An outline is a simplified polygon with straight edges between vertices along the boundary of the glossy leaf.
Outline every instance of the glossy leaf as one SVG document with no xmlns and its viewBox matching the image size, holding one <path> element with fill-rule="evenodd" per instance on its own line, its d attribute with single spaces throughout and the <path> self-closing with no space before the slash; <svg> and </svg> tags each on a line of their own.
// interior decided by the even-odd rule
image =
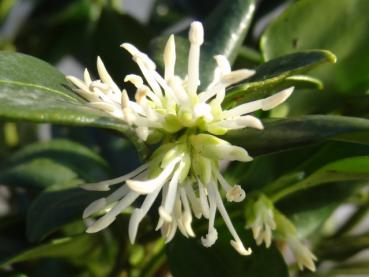
<svg viewBox="0 0 369 277">
<path fill-rule="evenodd" d="M 369 234 L 363 234 L 359 235 L 354 236 L 354 235 L 337 238 L 324 241 L 322 244 L 323 247 L 319 251 L 320 255 L 325 258 L 329 259 L 340 260 L 338 261 L 344 260 L 354 255 L 363 250 L 368 249 L 369 245 Z"/>
<path fill-rule="evenodd" d="M 194 239 L 188 239 L 178 235 L 171 243 L 167 245 L 167 254 L 171 271 L 174 276 L 182 277 L 189 276 L 199 277 L 202 276 L 215 276 L 213 277 L 229 276 L 236 277 L 247 276 L 270 277 L 268 276 L 283 277 L 288 277 L 287 267 L 275 246 L 268 248 L 254 246 L 252 255 L 248 256 L 241 256 L 232 248 L 229 242 L 230 237 L 228 237 L 226 228 L 221 228 L 218 232 L 219 236 L 217 241 L 212 247 L 208 248 L 203 247 L 198 238 Z M 250 237 L 245 235 L 246 231 L 242 232 L 240 231 L 240 235 L 243 241 L 247 245 L 252 241 Z M 266 261 L 268 261 L 268 266 L 265 265 Z"/>
<path fill-rule="evenodd" d="M 145 147 L 142 141 L 139 140 L 131 128 L 123 122 L 110 116 L 103 112 L 93 108 L 71 90 L 66 82 L 65 77 L 52 66 L 36 58 L 27 55 L 16 53 L 0 52 L 0 119 L 7 120 L 21 120 L 35 122 L 49 122 L 58 124 L 62 124 L 84 126 L 93 126 L 103 128 L 112 129 L 126 135 L 136 146 L 138 150 L 142 152 Z"/>
<path fill-rule="evenodd" d="M 365 144 L 369 144 L 369 120 L 360 118 L 326 115 L 328 116 L 314 115 L 292 118 L 264 120 L 264 130 L 247 129 L 230 132 L 223 137 L 233 144 L 241 146 L 248 150 L 253 156 L 271 153 L 298 147 L 305 146 L 331 139 Z"/>
<path fill-rule="evenodd" d="M 52 242 L 41 245 L 35 247 L 25 251 L 11 258 L 0 261 L 0 266 L 3 266 L 25 261 L 42 258 L 56 257 L 73 258 L 81 258 L 87 254 L 91 251 L 95 244 L 95 240 L 94 236 L 84 235 L 79 236 L 63 238 L 54 240 Z"/>
<path fill-rule="evenodd" d="M 239 48 L 245 38 L 255 11 L 256 5 L 255 0 L 235 0 L 233 1 L 223 1 L 213 12 L 205 22 L 205 42 L 202 50 L 201 63 L 201 68 L 200 72 L 201 76 L 201 85 L 204 89 L 209 84 L 212 79 L 216 65 L 213 55 L 223 55 L 227 57 L 232 64 L 235 59 Z"/>
<path fill-rule="evenodd" d="M 303 190 L 281 200 L 277 204 L 281 211 L 288 216 L 295 225 L 299 233 L 302 238 L 311 238 L 318 239 L 326 235 L 322 226 L 328 220 L 332 213 L 356 191 L 362 187 L 362 184 L 357 182 L 340 182 L 338 183 L 329 183 L 329 185 L 316 187 L 305 191 Z"/>
<path fill-rule="evenodd" d="M 297 86 L 302 83 L 315 83 L 318 87 L 322 87 L 322 83 L 317 80 L 310 77 L 298 76 L 294 76 L 305 72 L 315 67 L 324 63 L 335 63 L 336 59 L 334 54 L 328 51 L 318 50 L 312 50 L 308 51 L 303 51 L 279 57 L 262 64 L 255 69 L 256 73 L 244 82 L 228 89 L 226 97 L 224 101 L 224 106 L 228 107 L 245 102 L 267 97 L 274 93 L 291 86 Z"/>
<path fill-rule="evenodd" d="M 77 174 L 69 168 L 62 165 L 55 161 L 44 158 L 38 158 L 20 164 L 9 168 L 4 170 L 0 174 L 0 179 L 1 183 L 10 186 L 15 186 L 41 188 L 47 187 L 55 184 L 64 183 L 77 178 Z"/>
<path fill-rule="evenodd" d="M 369 34 L 367 28 L 369 21 L 367 14 L 368 6 L 367 0 L 323 0 L 318 3 L 314 0 L 303 0 L 292 3 L 266 30 L 261 39 L 261 47 L 265 60 L 269 60 L 282 55 L 297 51 L 309 49 L 326 49 L 336 53 L 338 61 L 336 66 L 324 66 L 313 72 L 312 75 L 322 80 L 327 89 L 340 92 L 352 93 L 363 92 L 369 87 L 369 58 L 367 54 L 367 42 L 369 39 Z"/>
<path fill-rule="evenodd" d="M 94 181 L 107 178 L 107 166 L 103 159 L 89 149 L 79 144 L 66 140 L 55 140 L 45 143 L 35 143 L 24 148 L 15 153 L 6 160 L 0 173 L 0 179 L 4 184 L 21 186 L 48 187 L 57 184 L 63 184 L 71 180 L 79 178 L 89 181 Z"/>
<path fill-rule="evenodd" d="M 369 155 L 367 156 L 361 156 L 349 158 L 344 159 L 333 162 L 324 166 L 312 174 L 301 181 L 296 183 L 281 190 L 273 194 L 271 197 L 275 202 L 293 193 L 303 190 L 311 188 L 318 185 L 329 183 L 347 181 L 353 181 L 360 180 L 364 181 L 369 180 Z"/>
<path fill-rule="evenodd" d="M 105 196 L 105 194 L 100 192 L 89 192 L 79 188 L 74 187 L 64 188 L 69 186 L 57 186 L 43 192 L 33 201 L 28 213 L 26 230 L 27 236 L 30 241 L 38 241 L 42 239 L 47 235 L 56 229 L 64 225 L 72 222 L 76 220 L 82 220 L 82 214 L 87 205 L 98 198 Z M 81 181 L 76 181 L 71 184 L 74 185 L 81 184 Z"/>
<path fill-rule="evenodd" d="M 294 223 L 299 231 L 299 235 L 303 237 L 312 236 L 322 236 L 322 225 L 336 208 L 362 186 L 361 182 L 340 182 L 338 183 L 331 183 L 326 186 L 321 186 L 304 191 L 298 192 L 284 199 L 280 200 L 277 205 Z M 362 155 L 369 155 L 369 145 L 364 145 L 351 143 L 330 141 L 319 147 L 318 151 L 304 154 L 295 150 L 291 152 L 296 154 L 295 161 L 299 156 L 301 161 L 298 163 L 291 159 L 279 159 L 279 162 L 287 165 L 295 173 L 288 173 L 266 186 L 264 190 L 268 193 L 296 184 L 326 165 L 335 161 Z M 276 154 L 262 157 L 267 158 Z M 285 152 L 279 153 L 279 156 L 283 155 Z M 296 167 L 292 167 L 291 164 L 296 164 Z M 270 171 L 267 167 L 265 170 Z"/>
</svg>

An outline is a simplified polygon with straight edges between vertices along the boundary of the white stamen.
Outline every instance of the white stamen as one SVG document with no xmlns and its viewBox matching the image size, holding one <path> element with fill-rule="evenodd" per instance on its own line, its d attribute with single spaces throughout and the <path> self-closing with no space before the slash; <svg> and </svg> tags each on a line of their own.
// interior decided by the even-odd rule
<svg viewBox="0 0 369 277">
<path fill-rule="evenodd" d="M 234 237 L 234 241 L 231 241 L 231 245 L 242 255 L 249 255 L 253 252 L 250 248 L 246 249 L 244 247 L 241 240 L 238 235 L 225 208 L 220 195 L 217 187 L 215 183 L 210 183 L 209 185 L 209 189 L 213 192 L 215 196 L 215 200 L 219 211 L 223 218 L 225 223 L 233 237 Z"/>
<path fill-rule="evenodd" d="M 203 236 L 201 239 L 202 243 L 205 247 L 209 247 L 213 245 L 217 239 L 218 235 L 216 230 L 214 227 L 216 211 L 216 206 L 217 208 L 216 201 L 216 197 L 215 193 L 213 189 L 209 188 L 209 198 L 210 206 L 208 228 L 208 232 L 205 238 Z"/>
<path fill-rule="evenodd" d="M 214 174 L 215 174 L 219 182 L 223 188 L 226 192 L 226 197 L 229 202 L 239 202 L 243 201 L 246 195 L 244 190 L 238 185 L 231 186 L 220 173 L 218 170 L 214 170 Z"/>
<path fill-rule="evenodd" d="M 234 185 L 231 189 L 227 191 L 226 196 L 227 200 L 230 202 L 240 202 L 244 200 L 246 196 L 246 194 L 244 190 L 238 185 Z"/>
<path fill-rule="evenodd" d="M 126 76 L 125 75 L 124 82 L 129 82 L 133 84 L 136 88 L 139 88 L 144 85 L 141 76 L 133 74 L 130 74 Z"/>
<path fill-rule="evenodd" d="M 190 46 L 188 64 L 188 85 L 187 90 L 190 96 L 192 97 L 196 94 L 197 88 L 200 84 L 199 75 L 200 50 L 200 47 L 203 42 L 204 36 L 203 25 L 199 22 L 192 22 L 189 33 L 189 39 L 191 44 Z"/>
<path fill-rule="evenodd" d="M 231 71 L 231 66 L 227 58 L 223 55 L 218 55 L 214 56 L 214 58 L 216 60 L 217 66 L 217 67 L 220 71 L 220 75 L 224 75 L 230 73 Z"/>
</svg>

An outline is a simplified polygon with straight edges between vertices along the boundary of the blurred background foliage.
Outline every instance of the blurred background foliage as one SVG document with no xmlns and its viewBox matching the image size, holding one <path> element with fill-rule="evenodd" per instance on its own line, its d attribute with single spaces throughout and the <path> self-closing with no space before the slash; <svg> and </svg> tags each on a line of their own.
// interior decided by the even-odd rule
<svg viewBox="0 0 369 277">
<path fill-rule="evenodd" d="M 121 175 L 139 165 L 140 159 L 131 143 L 112 131 L 90 127 L 68 127 L 59 125 L 37 124 L 2 120 L 0 126 L 0 276 L 171 276 L 290 276 L 369 276 L 369 228 L 368 224 L 369 200 L 368 180 L 369 172 L 369 95 L 369 2 L 365 0 L 258 0 L 254 11 L 247 12 L 249 27 L 247 35 L 233 52 L 235 68 L 252 68 L 283 55 L 310 49 L 328 49 L 338 57 L 336 65 L 326 64 L 309 72 L 310 79 L 299 80 L 282 78 L 284 83 L 270 77 L 273 89 L 259 84 L 264 79 L 256 79 L 254 88 L 241 87 L 232 91 L 237 97 L 249 89 L 269 93 L 279 85 L 296 84 L 297 89 L 287 103 L 269 112 L 262 112 L 257 115 L 267 120 L 265 133 L 230 134 L 229 139 L 247 148 L 256 157 L 252 163 L 228 165 L 226 177 L 242 185 L 248 193 L 263 191 L 274 200 L 276 207 L 295 223 L 301 239 L 307 240 L 319 260 L 317 273 L 298 272 L 292 258 L 281 243 L 274 242 L 271 248 L 257 247 L 245 225 L 244 211 L 246 203 L 228 207 L 245 244 L 253 246 L 254 254 L 249 257 L 238 256 L 229 246 L 226 228 L 219 222 L 219 240 L 213 248 L 203 248 L 198 239 L 190 240 L 178 236 L 166 246 L 154 230 L 156 213 L 145 219 L 135 245 L 130 245 L 127 238 L 128 214 L 123 214 L 108 229 L 93 235 L 85 234 L 81 214 L 86 205 L 102 194 L 79 190 L 78 184 Z M 236 2 L 246 6 L 254 1 L 186 0 L 121 1 L 115 0 L 1 0 L 0 5 L 0 50 L 16 51 L 32 55 L 56 66 L 64 73 L 81 76 L 84 66 L 95 71 L 96 57 L 101 56 L 117 83 L 122 83 L 124 75 L 139 71 L 119 45 L 127 41 L 155 56 L 160 46 L 160 38 L 173 32 L 183 34 L 193 18 L 207 23 L 205 59 L 225 47 L 218 44 L 220 35 L 226 43 L 230 34 L 234 10 L 228 8 Z M 202 221 L 194 223 L 198 237 L 206 232 Z M 273 69 L 283 68 L 285 59 Z M 222 33 L 216 33 L 218 26 L 224 26 Z M 304 69 L 309 68 L 308 62 L 301 62 Z M 294 77 L 300 72 L 293 68 Z M 178 48 L 186 45 L 177 42 Z M 283 119 L 272 121 L 269 117 Z M 273 70 L 269 76 L 277 76 Z"/>
</svg>

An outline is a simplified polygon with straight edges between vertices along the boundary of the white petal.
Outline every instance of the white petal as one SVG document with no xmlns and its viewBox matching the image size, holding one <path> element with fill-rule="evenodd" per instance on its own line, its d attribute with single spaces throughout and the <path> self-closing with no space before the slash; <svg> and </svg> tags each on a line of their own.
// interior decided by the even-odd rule
<svg viewBox="0 0 369 277">
<path fill-rule="evenodd" d="M 175 64 L 176 60 L 175 43 L 174 35 L 170 35 L 164 50 L 164 55 L 165 75 L 165 80 L 167 80 L 167 81 L 173 77 L 174 75 Z"/>
<path fill-rule="evenodd" d="M 187 196 L 190 202 L 191 208 L 196 218 L 201 218 L 202 214 L 202 209 L 200 201 L 195 194 L 194 190 L 193 189 L 192 184 L 188 182 L 188 183 L 184 185 L 184 187 L 186 191 Z"/>
<path fill-rule="evenodd" d="M 66 76 L 66 79 L 76 86 L 77 87 L 83 90 L 84 91 L 89 91 L 89 87 L 84 82 L 77 78 L 73 76 Z"/>
<path fill-rule="evenodd" d="M 120 95 L 120 90 L 118 86 L 115 83 L 106 69 L 100 57 L 98 57 L 97 60 L 97 67 L 98 73 L 100 77 L 103 82 L 110 86 L 110 87 L 114 92 L 115 93 L 117 98 L 119 99 Z"/>
<path fill-rule="evenodd" d="M 103 217 L 99 219 L 92 224 L 86 229 L 86 233 L 95 233 L 100 231 L 104 229 L 110 225 L 115 219 L 115 217 L 107 217 L 103 216 Z"/>
<path fill-rule="evenodd" d="M 84 82 L 87 84 L 85 85 L 89 85 L 92 81 L 88 70 L 86 68 L 84 71 Z"/>
<path fill-rule="evenodd" d="M 185 189 L 182 187 L 179 189 L 180 193 L 180 198 L 182 202 L 184 210 L 184 212 L 182 218 L 183 225 L 185 226 L 187 232 L 191 237 L 195 237 L 195 233 L 194 232 L 191 225 L 192 221 L 192 215 L 188 199 L 186 193 Z"/>
<path fill-rule="evenodd" d="M 127 180 L 126 182 L 129 187 L 134 191 L 141 194 L 147 194 L 151 193 L 160 187 L 162 187 L 167 180 L 169 176 L 173 173 L 174 168 L 177 164 L 180 161 L 181 157 L 178 157 L 172 160 L 166 167 L 156 178 L 145 181 Z"/>
<path fill-rule="evenodd" d="M 96 212 L 101 210 L 105 207 L 107 203 L 105 198 L 101 198 L 94 201 L 87 206 L 84 211 L 83 214 L 82 218 L 84 219 L 88 217 Z"/>
<path fill-rule="evenodd" d="M 255 74 L 255 72 L 254 70 L 244 69 L 240 69 L 231 72 L 223 76 L 222 76 L 221 80 L 226 87 L 231 86 L 229 85 L 235 84 L 241 81 L 250 77 Z"/>
<path fill-rule="evenodd" d="M 141 173 L 148 168 L 149 163 L 145 163 L 136 169 L 130 172 L 129 173 L 119 177 L 94 183 L 83 184 L 81 187 L 87 190 L 106 191 L 110 190 L 110 186 L 120 183 L 121 183 L 131 178 L 135 177 L 139 174 Z"/>
<path fill-rule="evenodd" d="M 151 207 L 155 201 L 160 191 L 160 189 L 158 189 L 146 197 L 140 209 L 135 209 L 130 218 L 128 231 L 130 242 L 133 244 L 135 240 L 137 233 L 139 223 L 140 223 Z"/>
<path fill-rule="evenodd" d="M 205 189 L 201 182 L 198 179 L 199 191 L 200 197 L 200 201 L 202 209 L 202 212 L 205 218 L 209 218 L 210 212 L 209 204 L 207 198 L 206 194 Z"/>
<path fill-rule="evenodd" d="M 129 221 L 128 231 L 129 239 L 132 245 L 133 244 L 134 244 L 137 234 L 139 223 L 141 222 L 145 215 L 141 209 L 135 209 L 132 214 Z"/>
<path fill-rule="evenodd" d="M 260 109 L 265 110 L 269 110 L 277 106 L 283 102 L 292 94 L 294 87 L 289 87 L 291 88 L 286 89 L 267 98 L 259 100 L 254 101 L 240 105 L 230 110 L 222 112 L 226 118 L 232 117 L 235 117 L 249 113 L 253 112 Z"/>
<path fill-rule="evenodd" d="M 97 221 L 87 228 L 86 232 L 88 233 L 92 233 L 97 232 L 107 227 L 115 220 L 116 216 L 129 206 L 138 198 L 139 194 L 136 193 L 131 191 L 122 199 L 106 214 L 97 220 Z"/>
<path fill-rule="evenodd" d="M 263 105 L 262 109 L 264 110 L 268 110 L 272 109 L 285 101 L 292 93 L 294 89 L 294 87 L 289 87 L 291 88 L 288 88 L 263 100 Z"/>
<path fill-rule="evenodd" d="M 159 212 L 161 217 L 166 221 L 171 221 L 171 216 L 176 198 L 177 198 L 177 189 L 182 167 L 181 168 L 182 163 L 182 161 L 174 173 L 168 185 L 168 189 L 165 201 L 164 206 L 159 208 Z"/>
</svg>

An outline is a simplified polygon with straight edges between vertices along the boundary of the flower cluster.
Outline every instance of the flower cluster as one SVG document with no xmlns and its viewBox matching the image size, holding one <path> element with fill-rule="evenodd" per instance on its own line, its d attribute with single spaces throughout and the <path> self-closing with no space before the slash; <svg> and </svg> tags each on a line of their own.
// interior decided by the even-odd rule
<svg viewBox="0 0 369 277">
<path fill-rule="evenodd" d="M 201 239 L 203 246 L 210 247 L 217 240 L 217 232 L 214 225 L 216 214 L 218 210 L 233 237 L 231 244 L 241 255 L 249 255 L 252 251 L 243 245 L 223 204 L 220 189 L 224 190 L 228 201 L 239 202 L 245 198 L 245 191 L 238 185 L 230 185 L 221 174 L 218 163 L 222 160 L 247 162 L 252 160 L 245 149 L 233 145 L 215 136 L 224 134 L 228 131 L 247 127 L 263 129 L 262 121 L 249 114 L 257 110 L 269 110 L 283 102 L 291 95 L 293 88 L 289 88 L 267 98 L 243 104 L 228 110 L 223 110 L 222 105 L 227 87 L 250 77 L 255 71 L 244 69 L 232 71 L 228 60 L 223 56 L 214 56 L 217 66 L 212 81 L 204 91 L 198 91 L 200 83 L 199 70 L 200 48 L 204 40 L 203 28 L 201 22 L 192 22 L 189 33 L 190 47 L 189 51 L 187 76 L 183 79 L 175 74 L 176 53 L 174 35 L 170 36 L 164 50 L 164 77 L 157 72 L 155 63 L 146 55 L 130 44 L 126 43 L 120 45 L 130 53 L 140 69 L 144 78 L 137 75 L 128 75 L 123 79 L 136 87 L 135 101 L 130 99 L 126 90 L 121 90 L 111 78 L 100 58 L 96 61 L 100 80 L 92 80 L 89 72 L 85 70 L 84 81 L 71 76 L 66 77 L 76 86 L 75 91 L 88 101 L 90 105 L 104 111 L 130 125 L 141 139 L 148 142 L 161 140 L 161 146 L 153 153 L 148 162 L 127 175 L 98 183 L 84 185 L 84 188 L 92 190 L 110 190 L 111 186 L 120 183 L 125 183 L 107 197 L 96 200 L 85 209 L 83 217 L 91 219 L 92 223 L 88 227 L 87 232 L 96 232 L 105 228 L 114 221 L 117 215 L 130 206 L 141 194 L 146 196 L 140 208 L 134 209 L 129 224 L 129 238 L 133 244 L 136 237 L 138 226 L 161 193 L 161 204 L 159 208 L 159 221 L 157 225 L 166 241 L 170 241 L 174 236 L 177 229 L 186 237 L 195 237 L 191 224 L 193 217 L 199 218 L 203 217 L 209 220 L 208 233 Z M 105 214 L 96 220 L 90 218 L 98 212 Z"/>
<path fill-rule="evenodd" d="M 310 251 L 308 247 L 303 244 L 299 238 L 296 228 L 293 223 L 275 208 L 271 200 L 267 196 L 260 194 L 250 198 L 256 198 L 249 201 L 249 204 L 246 209 L 246 217 L 248 221 L 246 227 L 251 229 L 255 240 L 258 246 L 264 243 L 266 247 L 269 248 L 272 241 L 272 236 L 274 233 L 274 238 L 281 242 L 284 242 L 291 252 L 295 259 L 300 270 L 301 270 L 305 267 L 312 271 L 316 271 L 315 262 L 317 259 L 315 255 Z"/>
<path fill-rule="evenodd" d="M 251 229 L 253 233 L 254 238 L 257 244 L 260 245 L 264 242 L 267 248 L 270 247 L 272 240 L 272 231 L 276 229 L 277 226 L 274 217 L 274 207 L 272 202 L 264 195 L 260 195 L 255 202 L 248 206 L 247 212 L 246 216 L 248 220 L 246 227 Z"/>
</svg>

